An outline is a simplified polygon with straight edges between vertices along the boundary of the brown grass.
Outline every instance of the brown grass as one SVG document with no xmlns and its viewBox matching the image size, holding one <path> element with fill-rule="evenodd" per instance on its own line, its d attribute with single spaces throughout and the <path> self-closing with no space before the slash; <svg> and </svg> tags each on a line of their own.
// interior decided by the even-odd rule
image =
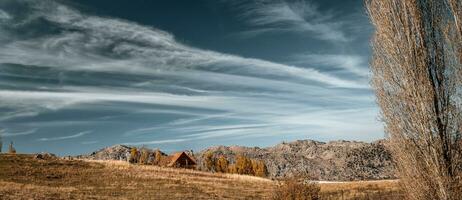
<svg viewBox="0 0 462 200">
<path fill-rule="evenodd" d="M 399 189 L 397 180 L 382 180 L 380 181 L 365 181 L 343 182 L 325 183 L 321 183 L 321 192 L 324 199 L 375 199 L 388 200 L 403 199 L 402 193 Z"/>
<path fill-rule="evenodd" d="M 12 155 L 0 154 L 0 199 L 270 199 L 277 184 L 276 181 L 257 177 L 233 174 L 210 173 L 184 169 L 165 168 L 154 166 L 131 165 L 125 162 L 113 161 L 52 160 L 37 160 L 29 155 Z M 325 199 L 342 199 L 338 189 L 344 191 L 344 199 L 358 199 L 345 193 L 370 194 L 379 191 L 396 191 L 396 184 L 393 182 L 364 184 L 357 182 L 349 184 L 343 183 L 335 183 L 321 184 L 321 195 Z"/>
</svg>

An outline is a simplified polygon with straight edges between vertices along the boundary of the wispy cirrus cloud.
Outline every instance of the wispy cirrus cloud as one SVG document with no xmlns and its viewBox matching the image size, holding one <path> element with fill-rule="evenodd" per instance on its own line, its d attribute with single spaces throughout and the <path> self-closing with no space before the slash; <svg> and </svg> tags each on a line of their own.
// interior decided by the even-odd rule
<svg viewBox="0 0 462 200">
<path fill-rule="evenodd" d="M 345 33 L 341 29 L 344 24 L 343 22 L 333 20 L 334 16 L 332 11 L 321 12 L 318 6 L 313 1 L 299 0 L 292 1 L 290 0 L 265 0 L 249 1 L 239 0 L 235 1 L 228 0 L 223 1 L 241 13 L 239 19 L 245 22 L 252 27 L 250 30 L 242 32 L 241 35 L 252 36 L 265 33 L 278 32 L 298 32 L 312 36 L 314 38 L 328 41 L 341 42 L 345 42 L 349 40 Z"/>
<path fill-rule="evenodd" d="M 127 143 L 123 143 L 126 145 L 150 145 L 163 144 L 178 143 L 188 141 L 187 139 L 169 139 L 165 140 L 157 140 L 149 141 L 137 142 Z"/>
<path fill-rule="evenodd" d="M 362 134 L 381 130 L 370 118 L 377 113 L 367 79 L 364 75 L 361 59 L 323 55 L 302 55 L 285 64 L 202 49 L 183 44 L 170 33 L 148 26 L 124 20 L 87 14 L 55 1 L 3 0 L 0 5 L 19 3 L 30 10 L 21 14 L 5 11 L 9 17 L 0 19 L 0 79 L 0 109 L 6 110 L 0 114 L 0 121 L 7 126 L 39 127 L 35 139 L 44 142 L 79 138 L 91 133 L 87 131 L 63 136 L 58 134 L 64 127 L 81 126 L 83 130 L 98 128 L 96 134 L 111 134 L 110 138 L 119 143 L 129 142 L 134 145 L 148 144 L 152 145 L 188 143 L 221 138 L 250 138 L 254 136 L 293 134 L 305 135 L 313 133 L 343 132 L 339 135 L 355 134 L 360 138 Z M 344 34 L 336 29 L 337 25 L 331 24 L 329 16 L 322 16 L 314 5 L 281 4 L 264 4 L 258 8 L 248 7 L 242 18 L 251 18 L 251 9 L 259 15 L 251 22 L 259 26 L 280 29 L 279 23 L 289 22 L 290 27 L 282 27 L 288 30 L 301 26 L 300 31 L 312 32 L 321 35 L 332 30 L 332 35 L 325 35 L 325 40 L 343 40 Z M 343 69 L 347 75 L 335 73 L 327 69 Z M 363 131 L 362 124 L 367 124 L 367 131 Z M 350 128 L 341 127 L 350 124 Z M 94 144 L 90 141 L 81 143 Z"/>
<path fill-rule="evenodd" d="M 113 72 L 120 72 L 134 74 L 155 74 L 160 71 L 190 70 L 210 72 L 216 72 L 241 76 L 248 76 L 277 79 L 288 78 L 298 81 L 312 81 L 336 87 L 358 88 L 364 88 L 364 85 L 353 80 L 347 80 L 337 77 L 309 68 L 304 68 L 276 63 L 258 59 L 248 58 L 190 47 L 177 42 L 171 34 L 160 30 L 121 20 L 104 18 L 84 15 L 78 11 L 51 1 L 31 2 L 26 2 L 36 10 L 26 21 L 16 22 L 8 20 L 2 24 L 7 28 L 17 23 L 22 23 L 26 26 L 38 19 L 44 18 L 58 26 L 54 28 L 69 29 L 76 29 L 72 32 L 63 31 L 59 34 L 47 34 L 29 39 L 9 42 L 0 53 L 0 60 L 4 63 L 15 63 L 27 65 L 58 67 L 62 70 L 83 70 Z"/>
<path fill-rule="evenodd" d="M 368 66 L 368 62 L 367 58 L 360 56 L 356 55 L 340 54 L 307 54 L 299 54 L 292 57 L 290 62 L 296 65 L 300 65 L 317 66 L 318 68 L 331 69 L 329 70 L 341 69 L 349 73 L 363 78 L 367 78 L 371 75 Z"/>
<path fill-rule="evenodd" d="M 0 10 L 0 20 L 6 20 L 11 18 L 11 16 L 9 14 L 2 10 Z"/>
<path fill-rule="evenodd" d="M 55 137 L 47 138 L 39 138 L 38 141 L 53 141 L 64 140 L 78 138 L 93 132 L 94 131 L 85 131 L 81 132 L 71 135 Z"/>
<path fill-rule="evenodd" d="M 37 132 L 37 129 L 33 128 L 35 129 L 26 130 L 22 131 L 12 131 L 5 129 L 0 129 L 0 136 L 3 137 L 13 137 L 27 135 L 33 134 Z"/>
</svg>

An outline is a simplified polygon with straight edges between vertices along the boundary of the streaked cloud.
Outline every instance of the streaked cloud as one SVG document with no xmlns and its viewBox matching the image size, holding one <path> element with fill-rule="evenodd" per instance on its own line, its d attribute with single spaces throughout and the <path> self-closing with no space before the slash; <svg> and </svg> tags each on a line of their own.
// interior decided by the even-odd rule
<svg viewBox="0 0 462 200">
<path fill-rule="evenodd" d="M 36 10 L 27 21 L 18 23 L 26 24 L 42 17 L 56 24 L 58 28 L 73 29 L 77 31 L 71 32 L 64 31 L 60 34 L 46 35 L 41 37 L 9 42 L 0 53 L 0 60 L 5 63 L 14 63 L 29 65 L 59 67 L 63 70 L 82 70 L 112 72 L 119 72 L 133 74 L 156 74 L 160 71 L 191 70 L 210 72 L 216 72 L 241 76 L 251 76 L 265 78 L 285 79 L 302 82 L 313 81 L 335 87 L 358 88 L 365 88 L 362 84 L 352 80 L 346 80 L 309 68 L 304 68 L 276 63 L 258 59 L 249 58 L 209 51 L 187 46 L 177 42 L 171 34 L 157 29 L 140 25 L 126 21 L 85 15 L 66 6 L 45 0 L 38 3 L 30 3 Z M 16 22 L 8 22 L 6 26 L 12 25 Z M 53 6 L 57 9 L 49 9 Z"/>
<path fill-rule="evenodd" d="M 352 74 L 356 75 L 360 77 L 367 78 L 371 75 L 368 66 L 368 62 L 367 58 L 356 55 L 334 54 L 300 54 L 292 57 L 291 63 L 298 65 L 305 65 L 321 67 L 331 70 L 334 69 L 342 69 Z"/>
<path fill-rule="evenodd" d="M 34 141 L 53 141 L 80 140 L 78 144 L 94 145 L 98 142 L 106 142 L 97 137 L 87 138 L 92 131 L 85 131 L 67 135 L 66 127 L 74 127 L 78 130 L 95 130 L 91 136 L 105 135 L 111 142 L 135 145 L 161 145 L 194 143 L 222 139 L 236 140 L 269 136 L 294 135 L 301 137 L 316 135 L 331 135 L 335 138 L 347 137 L 365 139 L 381 137 L 381 127 L 374 118 L 378 113 L 368 82 L 367 62 L 361 56 L 337 54 L 301 54 L 290 57 L 283 63 L 208 50 L 184 44 L 171 33 L 149 26 L 117 18 L 96 16 L 82 12 L 57 1 L 5 0 L 0 3 L 0 9 L 7 4 L 20 4 L 27 9 L 21 13 L 3 11 L 7 17 L 0 18 L 0 79 L 0 110 L 0 121 L 7 130 L 34 130 Z M 338 23 L 333 22 L 332 13 L 321 13 L 316 5 L 309 2 L 255 1 L 256 5 L 247 2 L 237 1 L 231 4 L 242 10 L 241 19 L 255 25 L 255 31 L 300 31 L 312 33 L 321 40 L 343 41 L 347 40 Z M 10 135 L 23 133 L 18 131 Z"/>
<path fill-rule="evenodd" d="M 345 42 L 349 40 L 346 35 L 341 29 L 344 24 L 340 21 L 333 20 L 334 15 L 332 11 L 326 12 L 321 12 L 317 4 L 311 1 L 299 0 L 292 1 L 284 0 L 259 0 L 253 1 L 237 0 L 228 0 L 223 2 L 225 2 L 235 9 L 239 10 L 241 14 L 239 18 L 254 28 L 250 30 L 242 32 L 243 35 L 254 36 L 259 34 L 275 32 L 299 32 L 318 39 L 337 42 Z"/>
<path fill-rule="evenodd" d="M 169 139 L 167 140 L 160 140 L 146 141 L 140 142 L 126 143 L 123 144 L 127 145 L 149 145 L 158 144 L 162 144 L 177 143 L 187 141 L 186 139 Z"/>
<path fill-rule="evenodd" d="M 82 132 L 81 132 L 71 135 L 55 137 L 47 138 L 39 138 L 38 141 L 51 141 L 66 140 L 71 139 L 78 138 L 93 132 L 94 131 L 84 131 Z"/>
<path fill-rule="evenodd" d="M 27 135 L 34 134 L 37 130 L 38 129 L 33 129 L 21 131 L 12 131 L 5 129 L 0 129 L 0 136 L 3 137 L 13 137 Z"/>
<path fill-rule="evenodd" d="M 0 20 L 6 20 L 11 18 L 11 16 L 9 14 L 2 10 L 0 10 Z"/>
</svg>

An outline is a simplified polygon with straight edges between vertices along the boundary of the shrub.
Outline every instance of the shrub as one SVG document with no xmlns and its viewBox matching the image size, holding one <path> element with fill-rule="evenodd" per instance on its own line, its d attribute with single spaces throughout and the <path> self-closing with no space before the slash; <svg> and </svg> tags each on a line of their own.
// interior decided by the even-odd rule
<svg viewBox="0 0 462 200">
<path fill-rule="evenodd" d="M 265 163 L 261 160 L 252 160 L 252 165 L 253 171 L 255 176 L 264 177 L 266 177 L 268 173 L 267 170 Z"/>
<path fill-rule="evenodd" d="M 216 163 L 215 168 L 217 172 L 226 173 L 228 172 L 228 168 L 229 162 L 226 158 L 227 157 L 221 156 L 220 156 Z"/>
<path fill-rule="evenodd" d="M 320 192 L 320 188 L 318 184 L 316 183 L 303 181 L 303 179 L 294 178 L 290 178 L 283 181 L 274 192 L 273 197 L 274 200 L 316 200 L 320 199 L 319 192 Z"/>
<path fill-rule="evenodd" d="M 235 164 L 229 164 L 228 167 L 228 173 L 237 173 L 236 166 Z"/>
<path fill-rule="evenodd" d="M 207 152 L 205 155 L 204 160 L 205 168 L 209 171 L 216 171 L 215 167 L 216 165 L 216 161 L 214 157 L 213 158 L 213 153 L 211 152 Z"/>
<path fill-rule="evenodd" d="M 153 154 L 154 154 L 153 159 L 154 157 L 152 164 L 155 165 L 160 165 L 162 158 L 163 155 L 162 154 L 158 148 Z"/>
<path fill-rule="evenodd" d="M 132 163 L 138 163 L 139 159 L 139 153 L 136 147 L 134 147 L 130 149 L 130 155 L 129 162 Z"/>
<path fill-rule="evenodd" d="M 239 174 L 255 175 L 252 164 L 252 160 L 249 158 L 243 155 L 238 155 L 236 158 L 235 169 L 236 167 L 236 172 Z"/>
<path fill-rule="evenodd" d="M 142 148 L 141 150 L 139 162 L 141 164 L 148 164 L 149 160 L 149 150 L 145 148 Z"/>
</svg>

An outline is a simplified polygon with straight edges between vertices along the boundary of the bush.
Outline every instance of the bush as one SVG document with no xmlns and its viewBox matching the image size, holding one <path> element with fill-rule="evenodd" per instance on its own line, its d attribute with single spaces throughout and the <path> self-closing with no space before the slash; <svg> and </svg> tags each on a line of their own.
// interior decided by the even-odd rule
<svg viewBox="0 0 462 200">
<path fill-rule="evenodd" d="M 283 181 L 274 192 L 273 197 L 274 200 L 316 200 L 320 199 L 319 192 L 320 194 L 320 188 L 318 184 L 316 183 L 310 182 L 306 182 L 301 179 L 294 178 L 290 178 Z"/>
<path fill-rule="evenodd" d="M 215 168 L 217 172 L 226 173 L 228 172 L 228 168 L 229 162 L 226 158 L 227 157 L 221 156 L 220 156 L 216 163 Z"/>
<path fill-rule="evenodd" d="M 149 160 L 149 150 L 145 148 L 142 148 L 141 150 L 139 162 L 140 164 L 144 164 L 144 165 L 148 164 Z"/>
<path fill-rule="evenodd" d="M 207 152 L 204 157 L 204 161 L 205 167 L 208 171 L 216 171 L 215 167 L 216 165 L 216 161 L 214 157 L 213 158 L 213 153 L 211 152 Z"/>
<path fill-rule="evenodd" d="M 236 164 L 235 162 L 236 172 L 239 174 L 255 175 L 255 173 L 253 169 L 252 161 L 251 159 L 247 157 L 242 155 L 238 155 L 236 158 Z"/>
<path fill-rule="evenodd" d="M 130 149 L 130 155 L 129 162 L 132 163 L 138 163 L 139 159 L 139 152 L 136 147 L 134 147 Z"/>
<path fill-rule="evenodd" d="M 233 174 L 237 173 L 236 166 L 235 164 L 229 164 L 228 167 L 228 173 L 233 173 Z"/>
<path fill-rule="evenodd" d="M 261 160 L 252 160 L 252 165 L 253 171 L 255 176 L 264 177 L 266 177 L 268 173 L 267 170 L 265 163 Z"/>
<path fill-rule="evenodd" d="M 160 165 L 162 158 L 163 155 L 162 154 L 160 150 L 158 149 L 152 154 L 154 154 L 153 159 L 153 160 L 152 164 L 155 165 Z"/>
</svg>

